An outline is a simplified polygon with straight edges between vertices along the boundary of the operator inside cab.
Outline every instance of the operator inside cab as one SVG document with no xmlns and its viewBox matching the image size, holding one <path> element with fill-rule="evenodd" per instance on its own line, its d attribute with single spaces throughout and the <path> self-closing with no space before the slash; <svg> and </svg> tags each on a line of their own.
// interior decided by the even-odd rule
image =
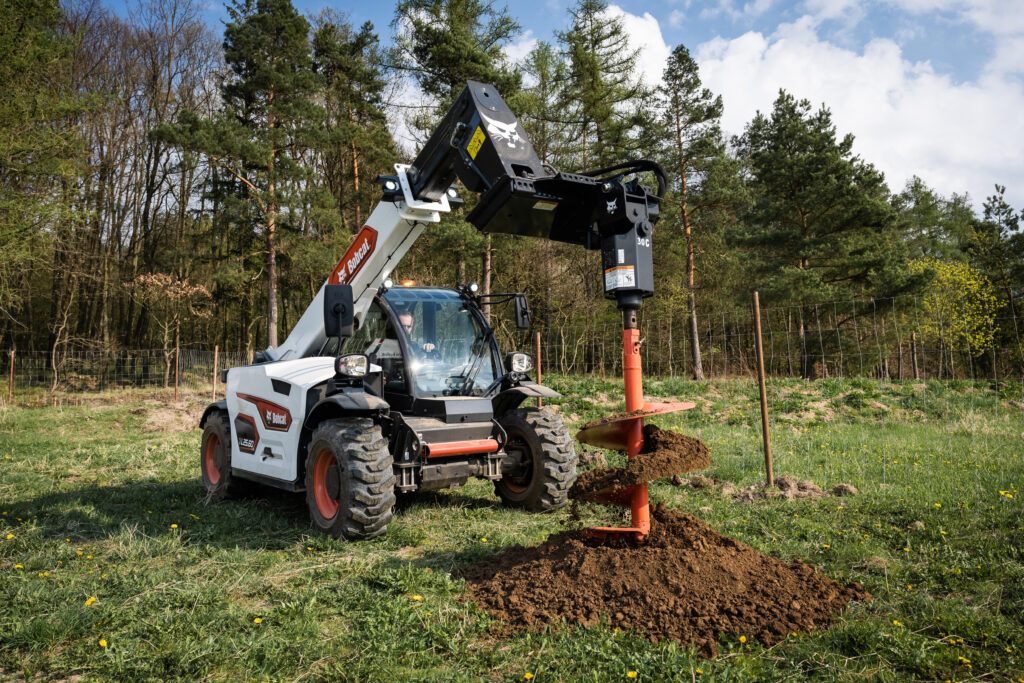
<svg viewBox="0 0 1024 683">
<path fill-rule="evenodd" d="M 426 353 L 430 353 L 434 351 L 436 347 L 434 343 L 414 337 L 413 332 L 415 324 L 415 319 L 411 310 L 405 310 L 398 313 L 398 318 L 402 327 L 405 331 L 409 338 L 413 348 L 418 348 Z"/>
</svg>

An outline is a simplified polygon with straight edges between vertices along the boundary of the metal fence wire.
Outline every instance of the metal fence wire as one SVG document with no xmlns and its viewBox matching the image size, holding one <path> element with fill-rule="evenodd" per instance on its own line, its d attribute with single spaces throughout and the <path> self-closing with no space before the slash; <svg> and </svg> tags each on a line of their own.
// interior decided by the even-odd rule
<svg viewBox="0 0 1024 683">
<path fill-rule="evenodd" d="M 1006 314 L 959 319 L 945 307 L 918 297 L 820 303 L 761 308 L 766 375 L 774 378 L 912 380 L 990 380 L 997 389 L 1001 383 L 1024 381 L 1024 348 L 1021 343 L 1022 321 Z M 194 348 L 102 351 L 69 349 L 55 352 L 10 350 L 0 352 L 0 376 L 8 382 L 1 395 L 53 393 L 91 393 L 123 389 L 170 389 L 199 393 L 213 390 L 215 364 L 219 370 L 252 362 L 248 353 Z M 546 374 L 613 376 L 621 375 L 621 328 L 616 316 L 602 313 L 584 324 L 518 330 L 499 314 L 494 321 L 503 348 L 533 351 L 536 332 L 540 333 L 541 361 Z M 751 309 L 736 309 L 697 316 L 702 375 L 707 380 L 752 377 L 755 371 L 754 323 Z M 640 317 L 644 373 L 650 377 L 694 377 L 690 321 L 684 309 L 668 317 Z"/>
</svg>

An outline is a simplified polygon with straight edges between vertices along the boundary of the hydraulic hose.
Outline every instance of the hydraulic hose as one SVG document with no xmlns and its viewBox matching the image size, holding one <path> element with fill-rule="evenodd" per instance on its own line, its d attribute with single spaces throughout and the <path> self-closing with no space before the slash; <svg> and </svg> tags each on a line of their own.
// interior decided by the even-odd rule
<svg viewBox="0 0 1024 683">
<path fill-rule="evenodd" d="M 663 198 L 667 189 L 667 175 L 661 165 L 656 162 L 648 160 L 639 160 L 635 161 L 627 162 L 595 170 L 589 171 L 580 174 L 592 177 L 619 170 L 634 171 L 650 171 L 656 176 L 658 184 L 658 190 L 657 195 L 659 199 Z"/>
</svg>

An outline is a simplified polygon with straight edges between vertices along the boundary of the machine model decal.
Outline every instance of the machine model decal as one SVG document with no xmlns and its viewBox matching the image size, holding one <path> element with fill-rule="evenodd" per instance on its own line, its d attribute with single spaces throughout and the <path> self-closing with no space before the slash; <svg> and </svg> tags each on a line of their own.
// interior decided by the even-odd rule
<svg viewBox="0 0 1024 683">
<path fill-rule="evenodd" d="M 482 128 L 478 126 L 466 149 L 471 158 L 475 160 L 480 148 L 485 140 L 485 136 Z"/>
<path fill-rule="evenodd" d="M 518 124 L 515 120 L 510 123 L 504 123 L 489 118 L 481 112 L 480 115 L 485 122 L 488 130 L 494 137 L 506 143 L 509 148 L 514 149 L 521 139 L 517 129 Z"/>
<path fill-rule="evenodd" d="M 234 421 L 235 431 L 240 451 L 252 454 L 256 452 L 256 448 L 259 442 L 259 437 L 255 421 L 252 417 L 244 414 L 239 414 Z"/>
<path fill-rule="evenodd" d="M 352 279 L 366 262 L 375 249 L 378 232 L 369 226 L 364 226 L 337 265 L 328 282 L 332 284 L 350 284 Z"/>
<path fill-rule="evenodd" d="M 285 408 L 277 404 L 258 397 L 246 394 L 238 394 L 239 398 L 247 401 L 256 405 L 265 428 L 272 431 L 288 431 L 292 422 L 292 418 L 289 411 Z"/>
<path fill-rule="evenodd" d="M 607 213 L 611 214 L 615 212 L 617 208 L 617 198 L 610 201 L 606 203 Z"/>
</svg>

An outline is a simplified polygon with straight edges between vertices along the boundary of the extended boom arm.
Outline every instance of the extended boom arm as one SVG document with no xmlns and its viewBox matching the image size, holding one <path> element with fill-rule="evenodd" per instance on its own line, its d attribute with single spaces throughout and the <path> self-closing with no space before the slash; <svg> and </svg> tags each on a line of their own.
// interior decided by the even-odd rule
<svg viewBox="0 0 1024 683">
<path fill-rule="evenodd" d="M 396 176 L 382 178 L 384 195 L 325 284 L 351 284 L 357 317 L 361 320 L 379 287 L 429 223 L 439 222 L 457 196 L 451 184 L 457 178 L 470 190 L 482 195 L 467 220 L 481 231 L 541 237 L 601 250 L 605 292 L 633 321 L 642 298 L 653 292 L 651 235 L 665 190 L 665 172 L 654 162 L 637 161 L 580 174 L 546 173 L 520 124 L 493 86 L 470 81 L 411 165 L 396 165 Z M 261 360 L 282 360 L 317 355 L 324 344 L 323 286 L 281 347 L 265 349 Z M 658 179 L 658 192 L 653 194 L 636 179 L 625 180 L 626 174 L 651 170 Z"/>
</svg>

